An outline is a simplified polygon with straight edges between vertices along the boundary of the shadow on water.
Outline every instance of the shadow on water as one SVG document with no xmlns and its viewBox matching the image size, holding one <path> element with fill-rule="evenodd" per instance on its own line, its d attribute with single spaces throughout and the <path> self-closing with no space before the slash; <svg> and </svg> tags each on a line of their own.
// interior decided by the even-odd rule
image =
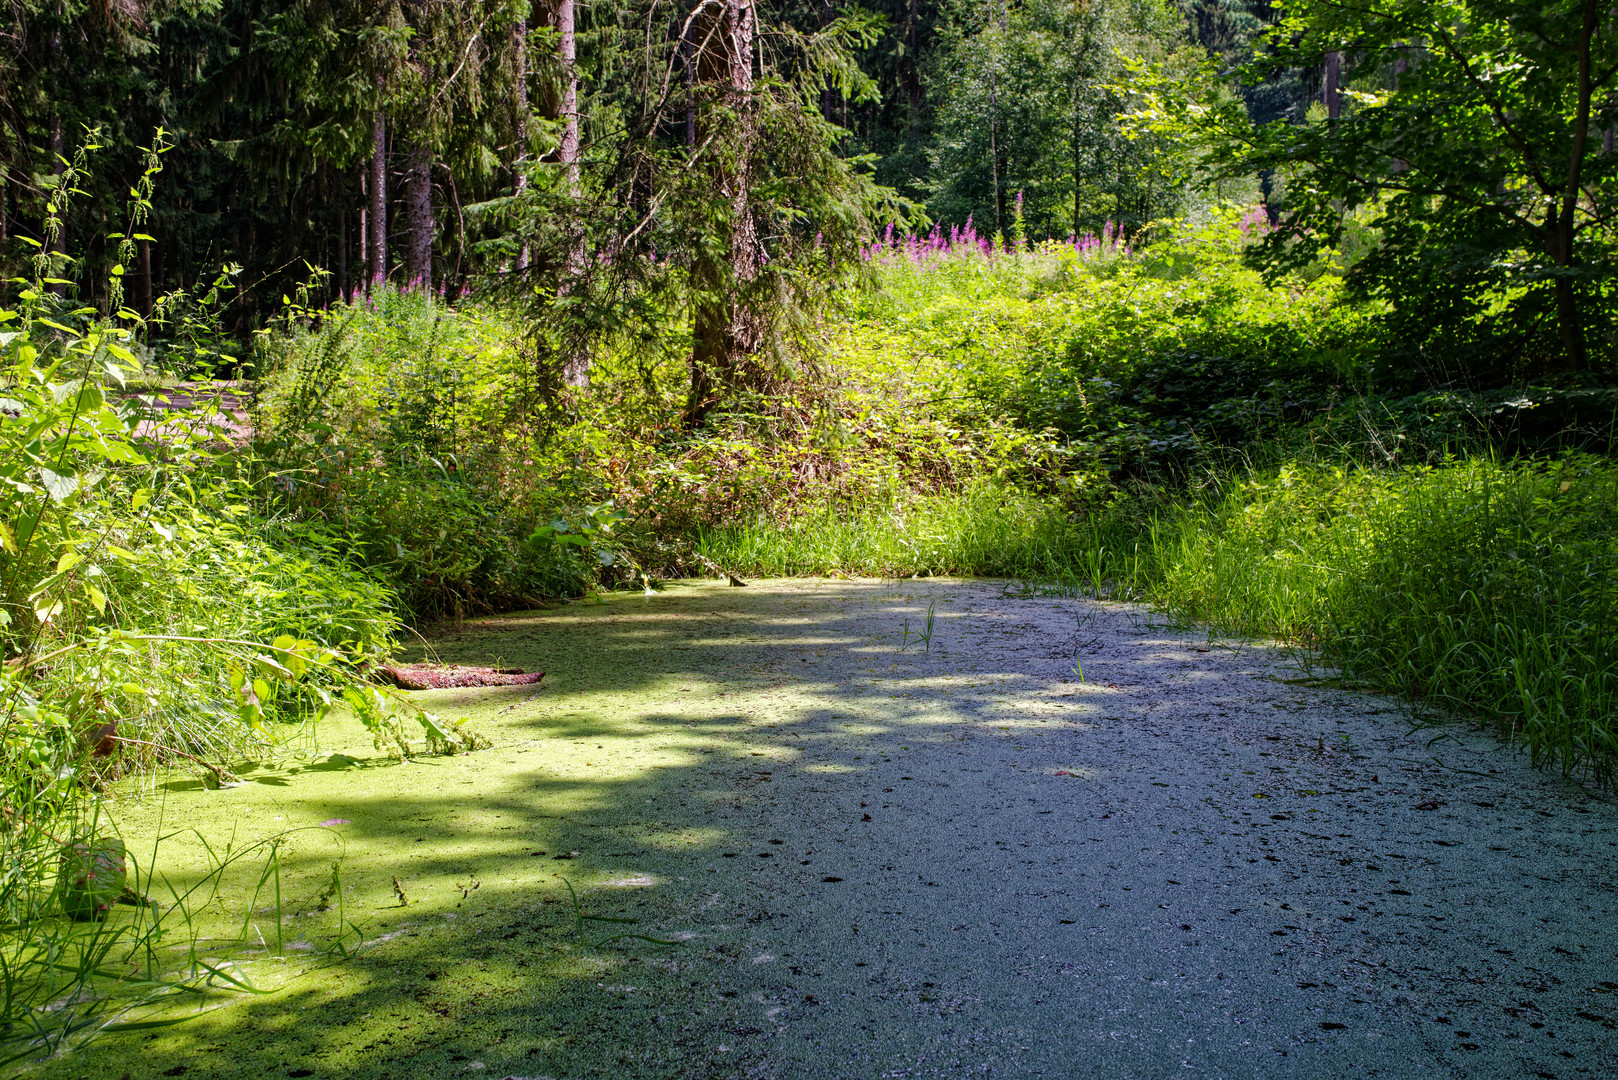
<svg viewBox="0 0 1618 1080">
<path fill-rule="evenodd" d="M 1428 1045 L 1404 1027 L 1425 993 L 1447 1020 L 1495 991 L 1441 982 L 1513 934 L 1525 960 L 1499 959 L 1523 986 L 1534 956 L 1579 940 L 1540 914 L 1567 898 L 1550 860 L 1584 874 L 1582 839 L 1514 827 L 1494 800 L 1445 794 L 1442 784 L 1486 783 L 1528 799 L 1522 773 L 1493 780 L 1365 759 L 1354 739 L 1377 737 L 1375 722 L 1341 727 L 1349 705 L 1246 669 L 1262 662 L 1213 642 L 1185 645 L 1127 609 L 1001 597 L 992 586 L 934 581 L 700 585 L 446 627 L 430 641 L 443 661 L 548 671 L 546 685 L 434 691 L 419 698 L 492 739 L 492 747 L 467 756 L 392 763 L 337 721 L 304 761 L 242 764 L 240 785 L 217 791 L 170 778 L 121 815 L 134 852 L 164 833 L 161 867 L 178 881 L 196 876 L 213 851 L 280 834 L 283 954 L 274 956 L 275 910 L 261 887 L 246 923 L 263 945 L 242 967 L 267 993 L 209 1000 L 184 1025 L 113 1035 L 45 1066 L 47 1076 L 662 1078 L 876 1076 L 929 1055 L 931 1074 L 1078 1075 L 1176 1075 L 1192 1034 L 1211 1076 L 1253 1057 L 1252 1039 L 1273 1040 L 1254 1076 L 1342 1075 L 1327 1033 L 1379 1026 L 1388 1061 Z M 1432 909 L 1416 936 L 1363 937 L 1382 904 Z M 219 907 L 218 933 L 235 941 L 256 881 L 244 881 Z M 1398 965 L 1439 973 L 1397 986 L 1347 981 Z M 1354 985 L 1327 1022 L 1303 989 Z M 1406 783 L 1444 801 L 1446 817 L 1412 810 Z M 1539 878 L 1516 882 L 1518 847 L 1531 837 Z M 932 606 L 936 628 L 930 648 L 902 645 Z M 1442 922 L 1456 896 L 1484 906 L 1466 925 Z M 1392 888 L 1366 877 L 1409 853 Z M 1593 885 L 1579 894 L 1590 918 L 1606 918 Z M 1591 1052 L 1564 1029 L 1553 1050 Z M 1544 1011 L 1558 992 L 1548 983 L 1532 992 Z M 1361 716 L 1394 711 L 1365 698 Z M 1507 903 L 1535 909 L 1515 924 Z M 1502 972 L 1499 994 L 1522 994 Z"/>
<path fill-rule="evenodd" d="M 438 691 L 420 695 L 446 716 L 465 715 L 495 746 L 466 757 L 393 764 L 351 744 L 284 767 L 243 763 L 240 786 L 211 792 L 195 779 L 169 779 L 128 815 L 130 832 L 164 831 L 163 868 L 180 879 L 202 865 L 192 828 L 218 847 L 335 819 L 331 838 L 293 834 L 280 850 L 286 959 L 265 955 L 245 967 L 270 994 L 217 1000 L 178 1028 L 108 1037 L 52 1065 L 51 1076 L 106 1069 L 141 1076 L 447 1076 L 463 1070 L 497 1076 L 740 1076 L 769 1056 L 760 1042 L 804 1002 L 781 1000 L 779 980 L 753 961 L 773 946 L 767 926 L 792 890 L 837 887 L 841 866 L 824 852 L 825 805 L 782 805 L 771 794 L 793 775 L 856 774 L 932 740 L 949 740 L 966 717 L 946 699 L 911 699 L 931 679 L 969 669 L 972 682 L 1048 688 L 1048 678 L 1029 678 L 1012 649 L 1004 671 L 952 660 L 971 599 L 951 611 L 948 583 L 833 583 L 789 595 L 677 584 L 663 594 L 469 622 L 434 634 L 430 644 L 443 661 L 548 671 L 546 686 Z M 939 629 L 932 649 L 897 650 L 906 618 L 914 628 L 935 596 Z M 334 861 L 342 877 L 344 927 L 327 889 Z M 252 926 L 268 940 L 274 919 L 261 893 Z M 345 961 L 322 955 L 337 942 L 359 954 Z M 579 891 L 575 910 L 563 878 Z"/>
</svg>

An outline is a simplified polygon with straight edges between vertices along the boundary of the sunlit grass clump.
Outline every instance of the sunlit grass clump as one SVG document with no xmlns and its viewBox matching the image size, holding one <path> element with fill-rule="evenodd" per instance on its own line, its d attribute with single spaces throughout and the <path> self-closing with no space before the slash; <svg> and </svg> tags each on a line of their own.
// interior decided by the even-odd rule
<svg viewBox="0 0 1618 1080">
<path fill-rule="evenodd" d="M 823 509 L 781 523 L 767 519 L 702 532 L 697 542 L 698 551 L 715 563 L 769 576 L 795 576 L 837 573 L 876 577 L 915 576 L 984 576 L 1067 581 L 1076 575 L 1074 530 L 1058 503 L 1029 494 L 980 483 L 955 494 L 917 497 L 889 504 Z"/>
</svg>

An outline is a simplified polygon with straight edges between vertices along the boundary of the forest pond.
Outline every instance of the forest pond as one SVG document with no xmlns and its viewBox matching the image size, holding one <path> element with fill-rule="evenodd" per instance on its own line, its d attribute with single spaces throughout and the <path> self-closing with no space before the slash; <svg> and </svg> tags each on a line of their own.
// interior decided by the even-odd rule
<svg viewBox="0 0 1618 1080">
<path fill-rule="evenodd" d="M 243 783 L 218 790 L 163 776 L 120 816 L 134 852 L 156 832 L 195 827 L 217 850 L 294 827 L 280 855 L 281 956 L 267 883 L 252 918 L 267 947 L 239 967 L 266 994 L 223 996 L 175 1028 L 112 1035 L 44 1068 L 79 1075 L 139 1052 L 138 1075 L 287 1076 L 848 1076 L 1079 1075 L 1104 1047 L 1111 1075 L 1161 1075 L 1182 1061 L 1202 1075 L 1330 1076 L 1348 1048 L 1364 1074 L 1419 1058 L 1439 1068 L 1555 1071 L 1565 1049 L 1593 1062 L 1618 1054 L 1618 960 L 1600 944 L 1614 917 L 1615 808 L 1476 732 L 1413 730 L 1407 709 L 1298 670 L 1280 647 L 1217 641 L 1163 625 L 1143 608 L 1028 594 L 1000 582 L 932 580 L 676 583 L 659 592 L 461 623 L 430 640 L 443 661 L 548 671 L 544 684 L 423 692 L 446 717 L 466 715 L 491 748 L 400 764 L 377 755 L 358 728 L 329 722 L 307 760 L 239 770 Z M 161 862 L 182 876 L 202 849 L 180 834 L 163 843 Z"/>
</svg>

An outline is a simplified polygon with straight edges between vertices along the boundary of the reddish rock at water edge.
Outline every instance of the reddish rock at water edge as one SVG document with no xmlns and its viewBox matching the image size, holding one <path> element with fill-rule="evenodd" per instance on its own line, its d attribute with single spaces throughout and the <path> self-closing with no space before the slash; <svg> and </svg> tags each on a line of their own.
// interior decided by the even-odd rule
<svg viewBox="0 0 1618 1080">
<path fill-rule="evenodd" d="M 411 690 L 539 684 L 546 672 L 527 672 L 517 669 L 439 665 L 415 664 L 379 667 L 373 675 L 375 681 Z"/>
</svg>

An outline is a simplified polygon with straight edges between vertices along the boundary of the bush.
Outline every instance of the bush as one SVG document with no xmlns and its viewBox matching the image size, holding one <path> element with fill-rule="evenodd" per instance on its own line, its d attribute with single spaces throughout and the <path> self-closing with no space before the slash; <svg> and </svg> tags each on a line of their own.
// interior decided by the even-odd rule
<svg viewBox="0 0 1618 1080">
<path fill-rule="evenodd" d="M 111 282 L 109 315 L 45 288 L 73 282 L 47 279 L 57 257 L 43 253 L 13 306 L 0 307 L 0 1042 L 0 1065 L 94 1035 L 139 1006 L 219 980 L 241 984 L 198 956 L 190 917 L 200 901 L 177 892 L 166 907 L 143 898 L 152 870 L 125 886 L 130 867 L 98 795 L 110 777 L 153 763 L 186 761 L 222 781 L 236 755 L 277 749 L 343 699 L 383 742 L 409 753 L 397 709 L 358 675 L 392 648 L 396 623 L 390 591 L 337 556 L 339 542 L 314 531 L 278 528 L 253 515 L 251 491 L 229 477 L 244 455 L 218 452 L 228 432 L 207 409 L 157 411 L 123 387 L 142 371 L 136 356 L 143 320 L 119 305 L 118 280 Z M 83 178 L 84 150 L 59 175 L 50 211 L 64 210 Z M 468 739 L 417 710 L 429 744 L 468 749 Z M 156 169 L 155 151 L 132 201 L 132 235 Z M 107 910 L 122 899 L 132 910 Z"/>
<path fill-rule="evenodd" d="M 1225 209 L 1203 224 L 1164 222 L 1154 226 L 1150 241 L 1134 253 L 1112 241 L 1049 242 L 1025 251 L 987 252 L 970 245 L 921 257 L 901 247 L 878 249 L 884 293 L 865 304 L 858 319 L 834 336 L 834 353 L 851 378 L 918 401 L 966 426 L 992 415 L 1012 418 L 1024 430 L 1054 432 L 1064 443 L 1066 468 L 1106 471 L 1119 478 L 1178 476 L 1225 457 L 1227 447 L 1274 441 L 1368 384 L 1370 364 L 1362 342 L 1367 310 L 1344 307 L 1334 276 L 1271 290 L 1240 259 L 1250 231 L 1261 227 L 1252 216 Z"/>
<path fill-rule="evenodd" d="M 431 295 L 381 287 L 371 297 L 327 311 L 317 325 L 296 323 L 266 342 L 262 357 L 265 369 L 255 410 L 256 447 L 272 475 L 264 482 L 273 512 L 345 535 L 350 556 L 390 582 L 411 614 L 433 617 L 537 603 L 546 596 L 578 596 L 594 583 L 601 563 L 552 546 L 524 544 L 534 528 L 578 503 L 573 488 L 554 485 L 550 477 L 568 474 L 556 451 L 540 450 L 550 427 L 532 367 L 523 357 L 520 332 L 512 322 L 492 309 L 471 305 L 455 310 Z"/>
</svg>

